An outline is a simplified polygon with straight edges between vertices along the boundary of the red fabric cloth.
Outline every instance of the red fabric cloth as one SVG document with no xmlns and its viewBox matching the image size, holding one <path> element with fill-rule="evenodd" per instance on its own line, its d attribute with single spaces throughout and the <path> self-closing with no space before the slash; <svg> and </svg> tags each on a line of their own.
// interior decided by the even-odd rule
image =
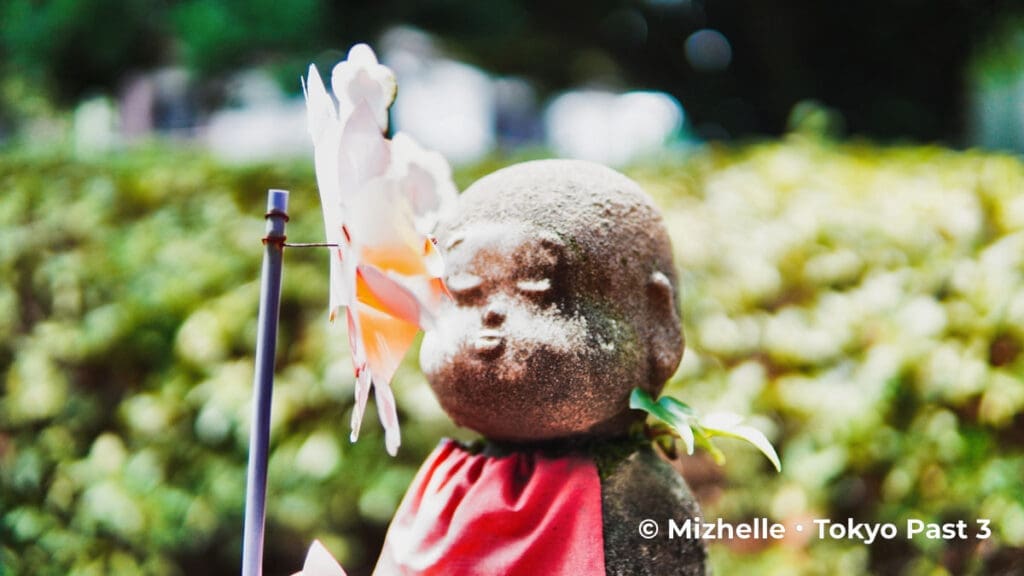
<svg viewBox="0 0 1024 576">
<path fill-rule="evenodd" d="M 423 575 L 451 576 L 476 575 L 563 575 L 582 576 L 605 575 L 600 485 L 595 463 L 585 456 L 550 457 L 527 452 L 498 457 L 470 453 L 447 439 L 438 446 L 419 471 L 392 521 L 374 576 Z"/>
</svg>

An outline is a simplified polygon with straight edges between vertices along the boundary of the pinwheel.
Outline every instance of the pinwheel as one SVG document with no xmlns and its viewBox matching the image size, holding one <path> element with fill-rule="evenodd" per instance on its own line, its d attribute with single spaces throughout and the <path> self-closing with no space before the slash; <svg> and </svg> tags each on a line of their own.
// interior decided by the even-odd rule
<svg viewBox="0 0 1024 576">
<path fill-rule="evenodd" d="M 309 131 L 313 139 L 316 175 L 323 211 L 327 243 L 331 247 L 329 312 L 332 322 L 344 307 L 356 381 L 355 407 L 352 416 L 352 440 L 356 441 L 371 388 L 375 395 L 388 453 L 396 455 L 400 442 L 397 412 L 389 382 L 419 329 L 431 327 L 441 301 L 450 297 L 443 282 L 443 260 L 430 234 L 437 221 L 453 208 L 456 192 L 447 162 L 439 154 L 423 150 L 411 137 L 399 133 L 392 141 L 386 138 L 388 111 L 396 92 L 394 73 L 378 63 L 370 47 L 360 44 L 351 49 L 347 58 L 332 70 L 332 99 L 314 65 L 303 83 L 307 106 Z M 262 572 L 262 555 L 265 519 L 270 416 L 284 246 L 310 246 L 285 242 L 288 191 L 269 190 L 254 379 L 253 415 L 247 477 L 242 576 L 259 576 Z M 318 542 L 311 550 L 304 573 L 324 576 L 345 574 Z"/>
<path fill-rule="evenodd" d="M 399 426 L 390 381 L 420 328 L 431 328 L 438 305 L 448 296 L 442 280 L 444 263 L 430 233 L 439 219 L 452 209 L 456 195 L 449 165 L 440 154 L 426 151 L 404 133 L 387 140 L 387 113 L 397 89 L 393 73 L 379 62 L 370 48 L 361 43 L 351 49 L 346 60 L 337 64 L 332 71 L 332 98 L 313 64 L 304 83 L 310 133 L 314 144 L 315 168 L 322 207 L 327 241 L 331 244 L 329 312 L 332 322 L 344 307 L 356 381 L 355 404 L 352 416 L 352 442 L 357 439 L 370 390 L 373 389 L 388 453 L 395 455 L 400 443 Z"/>
</svg>

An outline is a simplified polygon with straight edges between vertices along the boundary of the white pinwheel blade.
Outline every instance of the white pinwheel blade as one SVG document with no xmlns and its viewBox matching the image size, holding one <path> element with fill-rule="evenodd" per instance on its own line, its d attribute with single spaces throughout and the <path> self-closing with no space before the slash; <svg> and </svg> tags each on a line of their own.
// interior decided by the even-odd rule
<svg viewBox="0 0 1024 576">
<path fill-rule="evenodd" d="M 345 572 L 319 540 L 314 540 L 308 552 L 301 572 L 294 576 L 347 576 Z"/>
<path fill-rule="evenodd" d="M 393 137 L 391 148 L 392 160 L 388 175 L 400 182 L 399 188 L 408 202 L 412 212 L 416 228 L 421 234 L 427 235 L 432 232 L 440 219 L 450 215 L 453 211 L 457 198 L 457 192 L 453 183 L 450 166 L 440 153 L 423 149 L 411 137 L 404 133 L 398 133 Z"/>
<path fill-rule="evenodd" d="M 394 317 L 418 326 L 422 326 L 422 320 L 426 312 L 414 293 L 394 278 L 382 272 L 374 266 L 366 265 L 361 267 L 358 272 L 360 278 L 356 281 L 362 280 L 373 298 L 374 302 L 364 302 Z"/>
<path fill-rule="evenodd" d="M 388 124 L 388 109 L 393 102 L 397 91 L 397 85 L 392 71 L 379 63 L 372 49 L 365 44 L 357 44 L 351 48 L 346 59 L 338 63 L 332 71 L 332 89 L 337 99 L 342 118 L 346 117 L 361 103 L 367 104 L 380 133 L 386 131 Z"/>
<path fill-rule="evenodd" d="M 371 387 L 375 394 L 389 453 L 394 454 L 399 445 L 397 411 L 389 383 L 420 327 L 431 328 L 435 312 L 449 292 L 443 283 L 444 267 L 442 255 L 429 235 L 441 217 L 451 212 L 457 194 L 447 161 L 439 154 L 425 150 L 405 134 L 390 142 L 385 136 L 389 109 L 397 91 L 393 72 L 379 63 L 368 45 L 354 45 L 346 58 L 331 71 L 331 96 L 314 65 L 302 85 L 306 96 L 308 128 L 314 143 L 316 173 L 328 242 L 337 244 L 330 257 L 330 307 L 332 321 L 339 310 L 345 307 L 356 380 L 351 439 L 358 436 Z"/>
</svg>

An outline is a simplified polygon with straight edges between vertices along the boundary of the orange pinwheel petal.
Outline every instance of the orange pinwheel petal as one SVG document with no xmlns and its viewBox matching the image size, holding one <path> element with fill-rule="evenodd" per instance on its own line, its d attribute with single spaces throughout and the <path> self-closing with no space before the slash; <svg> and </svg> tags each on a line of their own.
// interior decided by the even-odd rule
<svg viewBox="0 0 1024 576">
<path fill-rule="evenodd" d="M 360 302 L 404 321 L 422 326 L 424 311 L 418 299 L 410 290 L 376 268 L 371 266 L 362 266 L 357 272 L 357 298 Z"/>
<path fill-rule="evenodd" d="M 423 255 L 410 247 L 402 244 L 393 243 L 380 246 L 364 246 L 361 250 L 362 261 L 383 270 L 387 270 L 407 276 L 414 276 L 426 274 L 427 270 Z"/>
<path fill-rule="evenodd" d="M 366 360 L 375 384 L 390 382 L 405 353 L 412 344 L 419 329 L 417 324 L 407 322 L 360 302 L 359 306 L 359 318 Z"/>
</svg>

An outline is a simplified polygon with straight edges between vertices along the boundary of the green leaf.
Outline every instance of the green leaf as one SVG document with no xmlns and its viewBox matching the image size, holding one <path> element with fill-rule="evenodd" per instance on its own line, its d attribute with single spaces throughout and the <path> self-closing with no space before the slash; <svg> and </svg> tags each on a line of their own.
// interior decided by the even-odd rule
<svg viewBox="0 0 1024 576">
<path fill-rule="evenodd" d="M 631 393 L 630 398 L 629 405 L 631 409 L 641 410 L 653 414 L 657 409 L 657 405 L 650 395 L 644 390 L 640 388 L 634 388 Z"/>
<path fill-rule="evenodd" d="M 666 396 L 656 401 L 644 390 L 635 387 L 630 396 L 630 408 L 644 411 L 666 425 L 681 438 L 687 449 L 687 454 L 692 456 L 695 446 L 699 446 L 706 450 L 720 466 L 725 462 L 725 455 L 711 441 L 712 436 L 723 436 L 741 439 L 751 443 L 766 456 L 778 472 L 781 472 L 781 462 L 775 450 L 764 434 L 752 426 L 743 424 L 743 417 L 737 414 L 724 412 L 714 413 L 702 418 L 688 405 L 674 398 Z"/>
<path fill-rule="evenodd" d="M 764 434 L 754 427 L 742 424 L 742 416 L 730 413 L 715 413 L 707 416 L 700 424 L 704 431 L 711 436 L 717 435 L 741 439 L 751 443 L 756 447 L 771 461 L 777 472 L 781 472 L 781 463 L 775 450 Z"/>
<path fill-rule="evenodd" d="M 671 397 L 665 396 L 660 399 L 658 404 L 677 419 L 685 424 L 676 428 L 686 447 L 688 455 L 692 455 L 695 447 L 695 440 L 691 422 L 696 420 L 696 415 L 692 408 L 685 404 Z"/>
<path fill-rule="evenodd" d="M 680 402 L 672 399 L 672 403 L 656 402 L 646 391 L 635 387 L 630 396 L 630 407 L 636 409 L 645 411 L 666 424 L 681 437 L 687 448 L 687 453 L 692 455 L 694 448 L 694 437 L 691 422 L 694 418 L 692 409 Z"/>
<path fill-rule="evenodd" d="M 674 429 L 679 427 L 680 423 L 686 425 L 686 423 L 653 399 L 647 392 L 639 388 L 635 388 L 632 392 L 630 398 L 630 406 L 631 408 L 645 411 Z"/>
<path fill-rule="evenodd" d="M 696 413 L 693 408 L 673 397 L 669 396 L 664 396 L 657 402 L 669 410 L 690 417 L 695 417 Z"/>
<path fill-rule="evenodd" d="M 710 436 L 705 433 L 702 429 L 698 429 L 696 436 L 697 444 L 702 448 L 709 453 L 717 465 L 724 465 L 726 461 L 725 455 L 718 447 L 711 443 Z"/>
</svg>

